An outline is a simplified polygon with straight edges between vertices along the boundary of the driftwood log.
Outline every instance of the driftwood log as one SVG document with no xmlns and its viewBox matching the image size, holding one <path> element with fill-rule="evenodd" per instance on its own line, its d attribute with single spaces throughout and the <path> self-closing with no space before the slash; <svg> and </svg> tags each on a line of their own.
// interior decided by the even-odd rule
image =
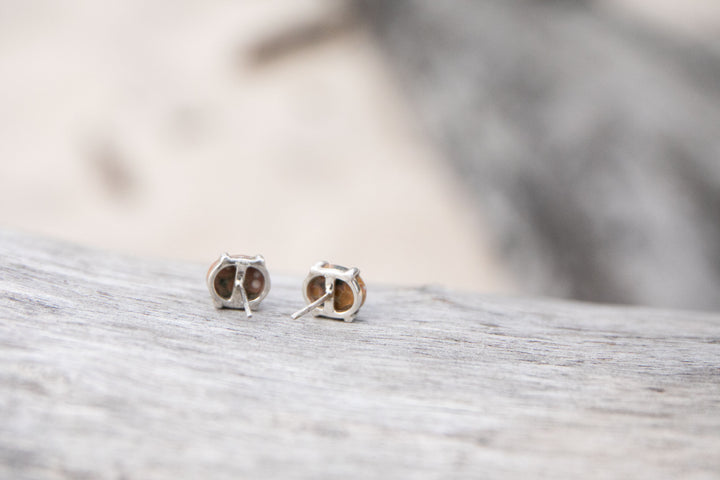
<svg viewBox="0 0 720 480">
<path fill-rule="evenodd" d="M 595 301 L 714 310 L 720 309 L 720 44 L 717 38 L 705 42 L 672 36 L 606 13 L 596 1 L 518 0 L 395 0 L 356 0 L 389 56 L 394 69 L 432 134 L 476 196 L 478 209 L 496 234 L 497 245 L 525 291 Z"/>
<path fill-rule="evenodd" d="M 309 318 L 292 321 L 288 315 L 301 304 L 300 279 L 273 278 L 273 290 L 251 320 L 240 311 L 214 309 L 204 285 L 205 265 L 139 260 L 0 230 L 0 478 L 27 479 L 266 478 L 718 478 L 720 470 L 720 316 L 716 315 L 455 293 L 436 286 L 416 289 L 370 285 L 368 300 L 355 323 Z"/>
</svg>

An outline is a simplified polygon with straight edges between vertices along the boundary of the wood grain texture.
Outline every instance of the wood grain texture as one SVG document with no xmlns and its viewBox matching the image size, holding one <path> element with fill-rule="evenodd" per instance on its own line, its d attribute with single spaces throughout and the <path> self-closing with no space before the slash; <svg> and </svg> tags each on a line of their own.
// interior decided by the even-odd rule
<svg viewBox="0 0 720 480">
<path fill-rule="evenodd" d="M 355 324 L 312 318 L 291 321 L 287 316 L 301 304 L 300 279 L 273 278 L 273 291 L 250 321 L 239 311 L 213 309 L 203 281 L 206 266 L 128 258 L 0 230 L 0 478 L 91 478 L 95 479 L 196 478 L 719 478 L 720 462 L 720 316 L 715 315 L 464 294 L 433 287 L 416 289 L 370 285 L 368 300 Z"/>
</svg>

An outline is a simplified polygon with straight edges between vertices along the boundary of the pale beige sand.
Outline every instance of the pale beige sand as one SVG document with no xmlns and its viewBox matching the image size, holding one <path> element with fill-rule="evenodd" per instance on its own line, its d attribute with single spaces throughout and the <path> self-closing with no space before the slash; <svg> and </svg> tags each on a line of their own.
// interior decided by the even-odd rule
<svg viewBox="0 0 720 480">
<path fill-rule="evenodd" d="M 264 40 L 306 24 L 333 23 L 338 2 L 315 0 L 200 1 L 106 2 L 76 0 L 59 3 L 36 1 L 3 3 L 0 12 L 0 224 L 125 252 L 200 261 L 208 264 L 222 251 L 265 254 L 271 271 L 301 275 L 319 258 L 361 267 L 368 282 L 435 283 L 481 291 L 513 291 L 513 285 L 490 248 L 489 236 L 463 187 L 424 137 L 378 50 L 365 32 L 355 26 L 265 64 L 253 63 L 253 52 Z M 709 32 L 720 17 L 716 2 L 708 0 L 677 1 L 605 0 L 606 4 L 683 29 L 689 24 Z"/>
<path fill-rule="evenodd" d="M 124 2 L 115 4 L 86 1 L 5 6 L 10 11 L 0 17 L 0 91 L 4 92 L 0 114 L 0 224 L 125 252 L 210 262 L 225 249 L 233 253 L 264 253 L 271 271 L 304 275 L 311 263 L 323 259 L 360 267 L 367 282 L 432 283 L 483 291 L 512 291 L 512 287 L 493 255 L 466 192 L 416 128 L 416 123 L 372 40 L 355 26 L 325 41 L 261 65 L 252 62 L 252 50 L 265 38 L 333 13 L 325 2 L 254 1 L 250 2 Z"/>
</svg>

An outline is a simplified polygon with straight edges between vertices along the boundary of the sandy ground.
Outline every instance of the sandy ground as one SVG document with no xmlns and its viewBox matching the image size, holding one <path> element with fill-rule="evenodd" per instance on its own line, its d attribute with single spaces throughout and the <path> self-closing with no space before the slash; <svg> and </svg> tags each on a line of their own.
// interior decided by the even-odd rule
<svg viewBox="0 0 720 480">
<path fill-rule="evenodd" d="M 0 112 L 0 225 L 130 253 L 211 262 L 220 252 L 264 254 L 272 272 L 302 275 L 320 258 L 360 267 L 367 281 L 415 284 L 432 283 L 483 291 L 513 290 L 492 254 L 465 192 L 418 130 L 414 118 L 367 33 L 355 25 L 345 25 L 329 3 L 316 1 L 288 2 L 262 0 L 253 2 L 120 2 L 116 4 L 76 1 L 62 4 L 21 3 L 5 7 L 0 19 L 0 90 L 3 96 Z M 263 54 L 278 36 L 328 21 L 331 27 L 325 37 L 286 52 Z"/>
<path fill-rule="evenodd" d="M 340 3 L 320 0 L 260 0 L 230 3 L 218 1 L 103 2 L 76 0 L 59 2 L 0 2 L 0 225 L 129 253 L 191 260 L 209 264 L 220 252 L 264 254 L 272 272 L 302 275 L 320 258 L 360 267 L 369 283 L 439 284 L 478 291 L 512 292 L 516 289 L 491 249 L 487 230 L 468 200 L 468 193 L 424 136 L 378 48 L 363 29 L 344 18 Z M 609 6 L 641 15 L 652 10 L 651 20 L 697 25 L 676 15 L 663 15 L 641 0 L 607 0 Z M 666 13 L 679 4 L 664 0 Z M 711 4 L 692 0 L 710 11 Z M 301 32 L 297 45 L 291 32 Z"/>
</svg>

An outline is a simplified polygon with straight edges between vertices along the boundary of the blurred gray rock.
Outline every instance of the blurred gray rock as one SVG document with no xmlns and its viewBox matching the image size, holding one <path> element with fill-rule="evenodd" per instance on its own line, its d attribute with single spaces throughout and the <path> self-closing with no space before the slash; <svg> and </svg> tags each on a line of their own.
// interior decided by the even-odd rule
<svg viewBox="0 0 720 480">
<path fill-rule="evenodd" d="M 392 0 L 359 2 L 429 130 L 475 192 L 478 204 L 496 234 L 497 245 L 522 285 L 531 292 L 586 300 L 706 309 L 720 308 L 720 57 L 712 45 L 698 45 L 645 30 L 594 10 L 591 3 L 579 1 L 499 0 L 472 1 Z"/>
</svg>

